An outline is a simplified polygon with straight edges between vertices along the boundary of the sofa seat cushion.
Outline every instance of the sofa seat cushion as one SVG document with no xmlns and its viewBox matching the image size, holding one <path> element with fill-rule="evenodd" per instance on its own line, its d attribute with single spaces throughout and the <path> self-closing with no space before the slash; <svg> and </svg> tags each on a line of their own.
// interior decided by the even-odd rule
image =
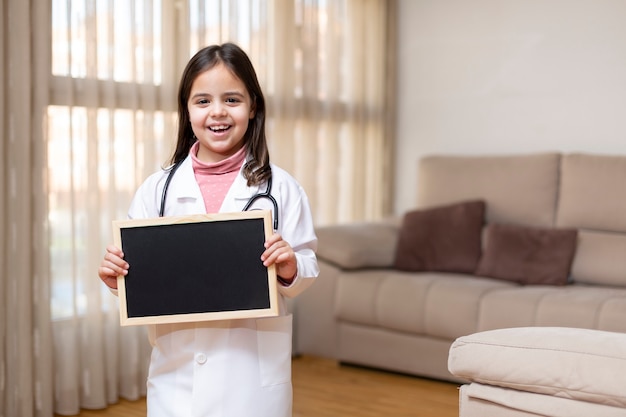
<svg viewBox="0 0 626 417">
<path fill-rule="evenodd" d="M 574 284 L 566 287 L 542 286 L 529 286 L 509 288 L 500 288 L 485 294 L 480 301 L 480 313 L 477 326 L 479 331 L 510 327 L 541 326 L 580 327 L 594 329 L 626 332 L 626 288 L 604 287 Z"/>
<path fill-rule="evenodd" d="M 459 274 L 427 272 L 413 273 L 386 270 L 346 271 L 338 276 L 335 303 L 335 316 L 340 321 L 353 323 L 420 335 L 426 335 L 446 340 L 452 340 L 459 336 L 477 331 L 477 327 L 481 300 L 485 295 L 496 289 L 518 286 L 507 282 Z"/>
<path fill-rule="evenodd" d="M 626 332 L 626 289 L 575 284 L 564 287 L 546 286 L 522 286 L 503 281 L 461 274 L 426 272 L 412 273 L 379 269 L 358 271 L 346 271 L 338 275 L 334 306 L 335 317 L 340 321 L 386 329 L 405 333 L 430 336 L 446 340 L 453 340 L 459 336 L 492 329 L 512 327 L 540 326 L 581 327 L 601 330 Z"/>
<path fill-rule="evenodd" d="M 575 328 L 549 327 L 524 327 L 486 331 L 458 338 L 450 348 L 448 366 L 453 375 L 475 382 L 518 390 L 626 408 L 626 396 L 622 387 L 626 373 L 626 334 Z"/>
<path fill-rule="evenodd" d="M 623 417 L 625 413 L 623 408 L 601 404 L 530 392 L 476 383 L 460 386 L 460 417 L 484 417 L 488 416 L 509 417 L 536 417 L 540 416 L 561 417 Z"/>
</svg>

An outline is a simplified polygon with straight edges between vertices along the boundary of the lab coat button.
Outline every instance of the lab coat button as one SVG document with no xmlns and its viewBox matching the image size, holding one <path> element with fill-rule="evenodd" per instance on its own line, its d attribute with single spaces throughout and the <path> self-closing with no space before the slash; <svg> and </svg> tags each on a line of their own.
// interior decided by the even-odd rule
<svg viewBox="0 0 626 417">
<path fill-rule="evenodd" d="M 201 353 L 200 353 L 196 355 L 196 362 L 199 364 L 203 364 L 206 362 L 207 358 L 205 354 Z"/>
</svg>

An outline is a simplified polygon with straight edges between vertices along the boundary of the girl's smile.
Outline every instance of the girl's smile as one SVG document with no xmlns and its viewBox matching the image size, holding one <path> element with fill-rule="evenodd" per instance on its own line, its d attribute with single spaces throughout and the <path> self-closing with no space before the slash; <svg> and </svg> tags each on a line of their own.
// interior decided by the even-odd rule
<svg viewBox="0 0 626 417">
<path fill-rule="evenodd" d="M 223 64 L 219 64 L 214 67 L 198 75 L 192 85 L 188 108 L 191 126 L 194 133 L 200 143 L 197 156 L 202 162 L 213 163 L 218 162 L 235 154 L 244 144 L 244 139 L 250 119 L 254 117 L 254 107 L 250 96 L 243 82 L 238 78 Z"/>
</svg>

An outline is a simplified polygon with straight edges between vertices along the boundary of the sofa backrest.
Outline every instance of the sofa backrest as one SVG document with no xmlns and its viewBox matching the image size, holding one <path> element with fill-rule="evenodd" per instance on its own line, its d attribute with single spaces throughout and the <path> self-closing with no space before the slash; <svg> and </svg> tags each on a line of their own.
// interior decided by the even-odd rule
<svg viewBox="0 0 626 417">
<path fill-rule="evenodd" d="M 421 208 L 436 206 L 474 199 L 482 199 L 486 201 L 487 212 L 486 216 L 487 222 L 498 222 L 541 227 L 553 227 L 555 222 L 558 193 L 560 153 L 539 153 L 537 154 L 494 156 L 428 156 L 421 159 L 419 163 L 417 205 Z"/>
<path fill-rule="evenodd" d="M 626 156 L 611 156 L 584 154 L 567 154 L 562 157 L 560 194 L 557 212 L 556 227 L 573 227 L 579 229 L 578 245 L 571 273 L 573 281 L 582 283 L 626 286 Z"/>
</svg>

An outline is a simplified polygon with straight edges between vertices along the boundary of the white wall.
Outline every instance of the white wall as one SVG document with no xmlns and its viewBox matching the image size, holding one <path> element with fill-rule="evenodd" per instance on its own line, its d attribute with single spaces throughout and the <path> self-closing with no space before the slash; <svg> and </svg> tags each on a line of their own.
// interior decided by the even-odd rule
<svg viewBox="0 0 626 417">
<path fill-rule="evenodd" d="M 399 40 L 399 76 L 396 127 L 397 131 L 395 211 L 398 215 L 415 206 L 418 159 L 425 154 L 493 154 L 547 151 L 579 151 L 608 154 L 626 154 L 626 0 L 399 0 L 398 36 Z"/>
</svg>

